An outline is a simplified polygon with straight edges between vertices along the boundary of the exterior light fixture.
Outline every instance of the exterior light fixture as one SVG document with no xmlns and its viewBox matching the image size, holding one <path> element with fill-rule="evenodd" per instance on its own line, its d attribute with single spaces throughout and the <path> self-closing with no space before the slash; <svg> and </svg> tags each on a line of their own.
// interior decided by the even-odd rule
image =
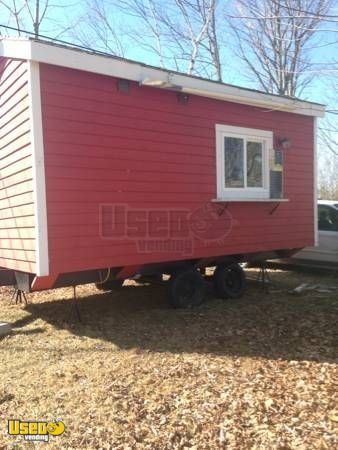
<svg viewBox="0 0 338 450">
<path fill-rule="evenodd" d="M 291 146 L 291 141 L 290 139 L 285 137 L 282 137 L 278 139 L 278 145 L 280 149 L 286 150 L 290 148 Z"/>
<path fill-rule="evenodd" d="M 178 92 L 180 93 L 177 93 L 177 99 L 178 103 L 183 104 L 188 104 L 190 97 L 190 95 L 186 93 L 182 92 Z"/>
<path fill-rule="evenodd" d="M 125 79 L 119 79 L 117 82 L 117 88 L 119 92 L 128 93 L 129 93 L 130 89 L 130 81 Z"/>
<path fill-rule="evenodd" d="M 138 83 L 142 86 L 156 87 L 159 88 L 169 89 L 173 90 L 180 91 L 182 90 L 182 86 L 177 85 L 169 81 L 152 79 L 148 78 L 145 78 Z"/>
</svg>

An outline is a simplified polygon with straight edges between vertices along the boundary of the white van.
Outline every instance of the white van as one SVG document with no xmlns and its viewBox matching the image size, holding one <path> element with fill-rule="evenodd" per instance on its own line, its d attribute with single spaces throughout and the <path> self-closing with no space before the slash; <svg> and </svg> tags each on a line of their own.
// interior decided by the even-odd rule
<svg viewBox="0 0 338 450">
<path fill-rule="evenodd" d="M 318 246 L 314 247 L 308 247 L 293 255 L 292 260 L 303 260 L 308 262 L 312 261 L 317 263 L 332 263 L 338 266 L 338 200 L 334 201 L 318 200 Z"/>
</svg>

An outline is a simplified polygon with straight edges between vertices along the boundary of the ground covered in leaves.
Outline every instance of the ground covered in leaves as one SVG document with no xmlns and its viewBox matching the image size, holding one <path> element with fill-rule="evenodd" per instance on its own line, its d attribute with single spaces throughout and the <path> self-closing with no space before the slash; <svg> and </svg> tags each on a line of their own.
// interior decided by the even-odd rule
<svg viewBox="0 0 338 450">
<path fill-rule="evenodd" d="M 301 283 L 338 284 L 337 277 L 275 270 L 270 273 L 274 285 L 266 293 L 258 283 L 250 282 L 244 297 L 239 300 L 221 301 L 210 294 L 207 302 L 196 310 L 173 310 L 167 307 L 165 286 L 138 286 L 132 281 L 119 292 L 100 294 L 93 285 L 78 287 L 82 324 L 77 321 L 71 304 L 72 289 L 68 288 L 29 295 L 29 304 L 25 309 L 10 303 L 11 291 L 4 287 L 0 292 L 0 319 L 12 322 L 13 334 L 0 340 L 0 449 L 121 449 L 264 449 L 337 449 L 338 404 L 337 337 L 338 292 L 306 292 L 295 296 L 288 291 Z M 30 444 L 7 435 L 7 422 L 9 418 L 25 420 L 39 420 L 62 419 L 67 426 L 63 436 L 51 437 L 49 444 Z"/>
</svg>

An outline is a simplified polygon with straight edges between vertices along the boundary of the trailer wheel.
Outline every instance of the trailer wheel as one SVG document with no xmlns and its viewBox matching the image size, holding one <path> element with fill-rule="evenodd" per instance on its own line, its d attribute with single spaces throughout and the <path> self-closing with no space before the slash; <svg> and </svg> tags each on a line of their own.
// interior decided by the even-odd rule
<svg viewBox="0 0 338 450">
<path fill-rule="evenodd" d="M 245 273 L 241 266 L 235 264 L 227 265 L 223 264 L 218 266 L 215 270 L 213 277 L 213 281 L 216 293 L 220 298 L 237 298 L 241 297 L 245 288 L 246 284 Z"/>
<path fill-rule="evenodd" d="M 170 278 L 169 285 L 169 300 L 171 305 L 175 308 L 190 308 L 198 306 L 203 302 L 206 292 L 206 284 L 201 274 L 195 269 L 186 269 L 175 274 Z"/>
<path fill-rule="evenodd" d="M 117 280 L 110 280 L 106 281 L 103 283 L 97 283 L 95 284 L 96 288 L 102 291 L 115 291 L 121 289 L 121 288 L 123 284 L 124 280 L 120 279 L 115 279 Z"/>
</svg>

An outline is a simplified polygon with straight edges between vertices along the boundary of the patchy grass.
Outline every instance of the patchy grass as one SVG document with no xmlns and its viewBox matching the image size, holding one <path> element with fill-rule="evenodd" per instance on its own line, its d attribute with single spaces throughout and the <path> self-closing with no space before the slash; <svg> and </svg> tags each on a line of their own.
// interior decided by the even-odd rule
<svg viewBox="0 0 338 450">
<path fill-rule="evenodd" d="M 287 292 L 302 282 L 337 284 L 337 277 L 271 270 L 273 285 L 268 293 L 255 283 L 250 283 L 245 296 L 239 300 L 224 301 L 211 297 L 203 306 L 195 310 L 172 310 L 167 307 L 165 288 L 160 286 L 139 286 L 131 282 L 119 292 L 102 294 L 91 285 L 78 287 L 82 323 L 77 322 L 71 302 L 72 288 L 62 289 L 29 295 L 29 304 L 25 309 L 10 303 L 10 290 L 3 288 L 0 294 L 0 319 L 10 321 L 14 328 L 13 333 L 0 341 L 0 449 L 11 449 L 16 441 L 17 448 L 80 449 L 237 449 L 333 449 L 337 444 L 337 394 L 338 390 L 337 353 L 337 330 L 338 294 L 307 292 L 297 297 Z M 7 435 L 7 419 L 47 420 L 56 417 L 66 423 L 66 434 L 51 439 L 49 444 L 42 443 L 32 446 Z"/>
</svg>

